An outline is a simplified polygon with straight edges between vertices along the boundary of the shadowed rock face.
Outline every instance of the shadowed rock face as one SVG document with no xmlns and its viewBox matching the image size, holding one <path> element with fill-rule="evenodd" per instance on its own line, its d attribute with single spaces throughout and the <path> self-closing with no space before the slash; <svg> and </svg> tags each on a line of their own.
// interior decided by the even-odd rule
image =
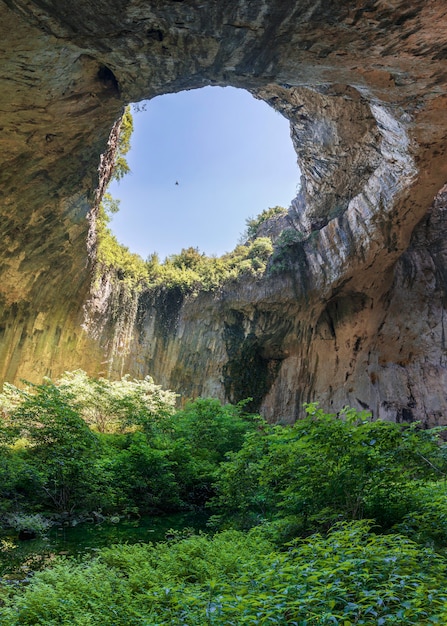
<svg viewBox="0 0 447 626">
<path fill-rule="evenodd" d="M 447 401 L 445 315 L 447 270 L 444 231 L 447 171 L 447 8 L 443 0 L 373 0 L 365 2 L 317 0 L 274 1 L 138 0 L 7 0 L 0 3 L 0 139 L 0 183 L 2 248 L 0 254 L 0 377 L 7 380 L 55 375 L 67 368 L 82 367 L 93 374 L 152 374 L 157 381 L 189 395 L 208 394 L 235 401 L 249 395 L 268 417 L 292 420 L 299 416 L 302 402 L 318 399 L 326 409 L 339 409 L 344 403 L 372 410 L 377 418 L 445 423 Z M 299 242 L 290 246 L 284 269 L 260 280 L 246 280 L 226 287 L 222 292 L 185 298 L 173 291 L 157 297 L 148 293 L 131 294 L 110 275 L 92 285 L 95 246 L 94 211 L 98 188 L 107 181 L 107 157 L 102 158 L 101 182 L 98 167 L 112 128 L 126 103 L 204 85 L 230 85 L 247 89 L 288 118 L 302 174 L 301 189 L 289 211 L 286 224 L 300 232 Z"/>
</svg>

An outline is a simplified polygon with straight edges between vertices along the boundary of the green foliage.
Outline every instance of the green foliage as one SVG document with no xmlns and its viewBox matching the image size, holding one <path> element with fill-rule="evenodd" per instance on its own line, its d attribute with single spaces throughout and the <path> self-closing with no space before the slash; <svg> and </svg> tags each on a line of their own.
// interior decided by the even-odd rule
<svg viewBox="0 0 447 626">
<path fill-rule="evenodd" d="M 20 514 L 11 514 L 6 517 L 6 522 L 9 527 L 19 532 L 25 530 L 33 532 L 37 535 L 42 535 L 51 526 L 51 522 L 39 514 L 30 515 Z"/>
<path fill-rule="evenodd" d="M 278 239 L 277 244 L 278 248 L 286 248 L 290 247 L 303 240 L 303 234 L 299 231 L 293 228 L 288 228 L 283 231 Z"/>
<path fill-rule="evenodd" d="M 141 290 L 147 283 L 148 275 L 147 266 L 141 257 L 137 254 L 130 252 L 128 248 L 119 243 L 117 239 L 112 233 L 108 225 L 110 220 L 109 213 L 115 212 L 119 209 L 118 202 L 108 193 L 106 193 L 101 204 L 99 209 L 96 227 L 97 237 L 97 272 L 98 276 L 108 271 L 114 271 L 118 279 L 131 288 Z"/>
<path fill-rule="evenodd" d="M 51 569 L 36 574 L 28 586 L 12 593 L 0 611 L 0 620 L 9 626 L 66 624 L 82 626 L 145 624 L 149 626 L 175 624 L 198 626 L 208 624 L 232 626 L 277 624 L 281 625 L 322 626 L 336 624 L 341 626 L 393 624 L 397 626 L 445 624 L 447 617 L 447 599 L 444 591 L 447 572 L 445 560 L 428 549 L 420 547 L 399 535 L 378 536 L 371 533 L 365 521 L 339 525 L 326 537 L 315 535 L 291 545 L 286 552 L 277 551 L 258 531 L 244 534 L 233 531 L 221 533 L 212 538 L 198 536 L 172 543 L 155 545 L 118 546 L 103 550 L 89 563 L 61 562 Z"/>
<path fill-rule="evenodd" d="M 181 439 L 183 444 L 188 445 L 195 451 L 195 455 L 200 458 L 209 459 L 215 465 L 224 460 L 228 452 L 238 450 L 242 446 L 246 432 L 253 428 L 253 417 L 244 415 L 244 407 L 247 402 L 242 402 L 237 405 L 222 405 L 217 399 L 209 398 L 200 398 L 187 403 L 184 409 L 177 412 L 172 422 L 174 437 Z"/>
<path fill-rule="evenodd" d="M 156 253 L 150 255 L 145 263 L 139 255 L 130 252 L 128 248 L 120 244 L 107 225 L 109 220 L 103 203 L 100 208 L 97 226 L 98 246 L 97 259 L 101 272 L 113 270 L 119 279 L 130 287 L 139 290 L 174 289 L 178 288 L 185 294 L 216 290 L 228 281 L 237 280 L 240 276 L 249 274 L 255 278 L 261 277 L 265 273 L 268 260 L 273 251 L 273 246 L 270 239 L 266 237 L 260 238 L 247 245 L 239 245 L 231 252 L 219 257 L 209 257 L 192 247 L 182 250 L 179 254 L 171 255 L 161 263 Z M 105 202 L 115 202 L 105 194 Z"/>
<path fill-rule="evenodd" d="M 126 378 L 116 381 L 91 378 L 82 370 L 65 373 L 58 381 L 21 390 L 6 384 L 3 396 L 4 445 L 0 455 L 0 493 L 3 497 L 0 513 L 33 514 L 43 509 L 49 511 L 87 511 L 101 509 L 105 512 L 168 512 L 194 505 L 203 506 L 212 493 L 211 485 L 220 463 L 228 452 L 239 449 L 245 432 L 252 427 L 250 418 L 243 416 L 243 405 L 222 407 L 217 400 L 199 399 L 186 405 L 183 411 L 175 412 L 175 394 L 156 385 L 150 377 L 140 380 Z M 7 526 L 9 517 L 3 517 Z"/>
<path fill-rule="evenodd" d="M 275 427 L 264 424 L 262 429 L 248 436 L 240 451 L 232 454 L 229 461 L 221 466 L 221 473 L 216 484 L 217 496 L 214 503 L 221 508 L 222 519 L 238 520 L 239 525 L 246 527 L 268 518 L 281 519 L 279 526 L 286 532 L 301 533 L 329 527 L 338 520 L 372 518 L 384 529 L 392 527 L 418 506 L 418 491 L 421 480 L 443 477 L 447 468 L 443 448 L 439 443 L 439 429 L 421 430 L 417 424 L 405 425 L 379 421 L 371 422 L 365 414 L 346 409 L 338 416 L 324 414 L 315 404 L 307 405 L 307 417 L 290 427 Z"/>
<path fill-rule="evenodd" d="M 213 291 L 229 281 L 235 280 L 240 276 L 248 274 L 256 278 L 262 276 L 265 272 L 268 260 L 273 251 L 273 247 L 270 238 L 262 237 L 246 245 L 239 245 L 231 252 L 219 257 L 208 257 L 194 248 L 183 249 L 180 253 L 169 257 L 161 264 L 156 254 L 150 256 L 147 262 L 149 288 L 179 288 L 184 293 L 196 293 L 200 291 Z"/>
<path fill-rule="evenodd" d="M 297 244 L 303 241 L 304 237 L 302 233 L 294 228 L 286 228 L 281 234 L 278 239 L 275 246 L 274 252 L 271 258 L 271 262 L 269 268 L 269 273 L 274 274 L 289 269 L 291 266 L 292 253 L 296 248 Z"/>
<path fill-rule="evenodd" d="M 40 488 L 41 483 L 39 474 L 27 462 L 22 450 L 13 450 L 8 448 L 4 448 L 0 450 L 0 515 L 6 514 L 12 511 L 18 510 L 29 501 L 28 494 L 35 494 Z"/>
<path fill-rule="evenodd" d="M 269 237 L 261 237 L 254 240 L 250 247 L 249 254 L 249 259 L 259 259 L 259 261 L 266 263 L 272 254 L 273 252 L 273 245 Z"/>
<path fill-rule="evenodd" d="M 161 424 L 174 413 L 175 394 L 163 390 L 148 377 L 142 380 L 130 380 L 127 376 L 117 382 L 91 378 L 82 371 L 66 372 L 59 381 L 38 386 L 29 386 L 26 391 L 14 390 L 7 385 L 5 405 L 9 407 L 4 430 L 8 433 L 8 442 L 0 457 L 0 474 L 4 479 L 0 492 L 9 497 L 10 504 L 20 511 L 34 512 L 42 507 L 50 511 L 81 511 L 103 508 L 110 511 L 129 509 L 152 510 L 162 499 L 166 510 L 171 510 L 174 501 L 179 505 L 178 498 L 166 496 L 172 489 L 171 462 L 165 459 L 167 451 L 157 449 L 155 434 L 164 428 Z M 113 442 L 101 439 L 89 426 L 100 432 L 130 431 L 124 440 L 118 434 Z M 20 396 L 20 401 L 10 402 L 10 397 Z"/>
<path fill-rule="evenodd" d="M 131 112 L 130 106 L 127 106 L 124 111 L 121 121 L 118 142 L 113 171 L 112 179 L 119 180 L 123 178 L 126 174 L 130 173 L 130 169 L 126 157 L 131 147 L 131 138 L 133 131 L 133 118 Z"/>
<path fill-rule="evenodd" d="M 417 504 L 411 511 L 404 516 L 401 522 L 394 527 L 396 531 L 406 535 L 419 543 L 443 548 L 447 545 L 447 485 L 445 480 L 433 482 L 422 482 L 415 487 L 415 497 Z"/>
<path fill-rule="evenodd" d="M 255 239 L 257 235 L 260 226 L 267 221 L 271 219 L 286 215 L 288 211 L 286 208 L 280 206 L 276 206 L 263 210 L 258 216 L 246 219 L 246 229 L 242 237 L 246 240 Z"/>
<path fill-rule="evenodd" d="M 181 509 L 183 504 L 179 496 L 179 486 L 174 472 L 175 466 L 169 457 L 171 451 L 151 445 L 143 433 L 137 432 L 127 435 L 125 448 L 117 452 L 109 459 L 109 469 L 110 481 L 113 486 L 113 502 L 115 510 L 136 511 L 140 510 L 147 513 L 168 512 Z"/>
<path fill-rule="evenodd" d="M 65 392 L 71 394 L 85 422 L 99 432 L 109 432 L 122 431 L 131 426 L 138 426 L 148 433 L 155 429 L 161 420 L 165 419 L 173 414 L 177 395 L 170 391 L 164 390 L 148 376 L 143 379 L 132 379 L 126 376 L 117 381 L 111 381 L 107 379 L 89 377 L 83 370 L 76 370 L 72 372 L 65 372 L 63 376 L 56 381 L 57 387 Z"/>
<path fill-rule="evenodd" d="M 10 428 L 17 438 L 25 438 L 29 445 L 26 456 L 27 471 L 33 475 L 35 485 L 39 488 L 32 499 L 43 500 L 59 511 L 67 511 L 84 499 L 84 485 L 89 481 L 94 465 L 94 459 L 98 441 L 72 403 L 73 398 L 48 381 L 44 385 L 29 386 L 29 390 L 21 392 L 23 400 L 10 415 Z"/>
<path fill-rule="evenodd" d="M 274 426 L 244 413 L 244 404 L 223 406 L 214 399 L 198 399 L 174 414 L 172 410 L 173 394 L 164 395 L 150 379 L 112 383 L 74 371 L 58 381 L 20 391 L 8 385 L 2 398 L 4 429 L 1 471 L 6 478 L 2 493 L 22 490 L 25 500 L 13 495 L 15 505 L 58 506 L 62 485 L 69 498 L 65 506 L 102 506 L 106 510 L 160 512 L 208 502 L 212 493 L 221 524 L 250 528 L 246 533 L 230 529 L 211 536 L 174 536 L 166 544 L 122 545 L 100 550 L 95 557 L 83 561 L 61 560 L 34 575 L 27 587 L 1 587 L 0 623 L 8 625 L 151 626 L 167 624 L 241 626 L 275 624 L 309 626 L 441 625 L 447 623 L 447 561 L 444 555 L 447 542 L 446 448 L 439 436 L 442 429 L 423 430 L 417 425 L 372 421 L 367 413 L 345 408 L 337 415 L 326 414 L 315 404 L 308 404 L 306 417 L 292 426 Z M 43 519 L 23 512 L 4 515 L 18 528 Z M 98 429 L 98 422 L 111 432 L 93 432 L 85 421 Z M 441 549 L 438 555 L 426 543 Z"/>
<path fill-rule="evenodd" d="M 229 405 L 222 406 L 218 400 L 209 398 L 200 398 L 192 402 L 187 403 L 184 409 L 176 413 L 172 420 L 172 437 L 174 441 L 174 446 L 171 457 L 175 462 L 177 467 L 176 471 L 182 499 L 190 504 L 203 505 L 213 493 L 212 485 L 220 463 L 224 461 L 228 453 L 237 450 L 241 447 L 246 433 L 254 428 L 253 418 L 244 414 L 244 402 L 234 405 Z"/>
<path fill-rule="evenodd" d="M 97 254 L 96 258 L 97 264 L 96 272 L 98 277 L 107 272 L 114 271 L 118 279 L 126 284 L 130 288 L 140 290 L 147 280 L 147 268 L 142 258 L 137 254 L 131 252 L 127 247 L 120 244 L 109 228 L 110 216 L 119 211 L 119 201 L 113 198 L 110 193 L 106 191 L 99 208 L 96 224 L 97 244 Z M 121 120 L 120 131 L 112 171 L 111 180 L 120 180 L 131 171 L 126 158 L 131 146 L 131 138 L 133 130 L 133 119 L 129 105 L 125 110 Z"/>
</svg>

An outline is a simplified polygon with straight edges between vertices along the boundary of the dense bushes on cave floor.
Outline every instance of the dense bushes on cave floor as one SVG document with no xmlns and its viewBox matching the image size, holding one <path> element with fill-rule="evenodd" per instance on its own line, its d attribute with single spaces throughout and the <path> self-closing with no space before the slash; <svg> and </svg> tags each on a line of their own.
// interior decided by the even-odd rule
<svg viewBox="0 0 447 626">
<path fill-rule="evenodd" d="M 405 624 L 445 624 L 447 620 L 447 488 L 445 481 L 447 458 L 441 429 L 424 430 L 417 424 L 397 424 L 371 420 L 367 413 L 346 409 L 335 415 L 327 415 L 314 404 L 306 405 L 307 416 L 292 426 L 267 425 L 259 416 L 244 415 L 244 404 L 223 406 L 214 399 L 199 399 L 176 411 L 174 394 L 162 390 L 150 378 L 140 381 L 127 378 L 114 382 L 92 379 L 80 371 L 22 390 L 6 384 L 1 400 L 2 414 L 0 480 L 1 519 L 5 526 L 28 518 L 39 524 L 62 513 L 74 515 L 100 508 L 103 514 L 158 514 L 204 506 L 211 513 L 210 532 L 153 545 L 117 546 L 100 550 L 95 558 L 79 561 L 62 558 L 34 576 L 28 587 L 1 586 L 0 623 L 7 624 L 151 625 L 160 624 L 298 624 L 302 625 Z"/>
<path fill-rule="evenodd" d="M 241 448 L 244 433 L 254 428 L 253 418 L 243 415 L 243 406 L 223 406 L 215 399 L 199 399 L 179 411 L 174 408 L 176 396 L 154 384 L 152 379 L 134 380 L 127 378 L 113 382 L 88 377 L 83 371 L 65 374 L 60 380 L 19 390 L 7 384 L 0 400 L 3 406 L 2 451 L 0 470 L 0 513 L 7 522 L 8 515 L 16 512 L 55 514 L 66 512 L 81 513 L 99 509 L 104 513 L 158 513 L 180 510 L 195 505 L 203 505 L 212 492 L 216 471 L 227 453 Z"/>
</svg>

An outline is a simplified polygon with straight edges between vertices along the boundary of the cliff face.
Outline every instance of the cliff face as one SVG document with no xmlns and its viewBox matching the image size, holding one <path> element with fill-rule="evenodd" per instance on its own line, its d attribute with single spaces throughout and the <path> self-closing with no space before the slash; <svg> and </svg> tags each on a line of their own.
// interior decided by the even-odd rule
<svg viewBox="0 0 447 626">
<path fill-rule="evenodd" d="M 348 404 L 372 409 L 376 417 L 444 423 L 446 414 L 446 354 L 444 324 L 446 300 L 446 252 L 443 234 L 446 205 L 447 72 L 447 8 L 442 0 L 352 2 L 323 0 L 200 2 L 196 0 L 147 1 L 139 0 L 7 0 L 0 3 L 1 164 L 0 183 L 2 249 L 0 253 L 0 377 L 9 380 L 55 375 L 66 369 L 80 366 L 92 373 L 152 374 L 157 381 L 188 395 L 209 394 L 236 401 L 250 394 L 268 417 L 297 418 L 302 402 L 317 399 L 328 409 Z M 125 103 L 203 85 L 230 85 L 247 89 L 287 117 L 303 177 L 301 191 L 290 207 L 287 223 L 300 233 L 298 242 L 290 246 L 284 268 L 262 279 L 240 281 L 215 294 L 184 297 L 175 292 L 137 295 L 108 275 L 92 286 L 95 243 L 94 212 L 100 155 L 105 152 L 110 131 Z"/>
</svg>

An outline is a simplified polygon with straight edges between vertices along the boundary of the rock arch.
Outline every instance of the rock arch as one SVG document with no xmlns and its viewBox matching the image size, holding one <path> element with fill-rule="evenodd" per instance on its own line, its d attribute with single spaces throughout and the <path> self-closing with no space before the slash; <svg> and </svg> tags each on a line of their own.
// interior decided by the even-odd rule
<svg viewBox="0 0 447 626">
<path fill-rule="evenodd" d="M 288 117 L 303 174 L 303 186 L 288 215 L 293 227 L 303 235 L 295 247 L 291 271 L 257 282 L 234 285 L 221 294 L 176 302 L 169 314 L 169 332 L 162 328 L 166 307 L 148 297 L 128 301 L 134 318 L 126 330 L 127 349 L 110 366 L 114 372 L 153 373 L 160 382 L 192 394 L 206 393 L 225 398 L 238 386 L 227 382 L 248 355 L 266 372 L 258 401 L 266 415 L 295 419 L 303 401 L 318 398 L 327 409 L 347 403 L 372 409 L 375 415 L 391 419 L 421 419 L 428 423 L 442 423 L 446 407 L 445 330 L 445 244 L 442 236 L 445 207 L 447 111 L 445 60 L 447 45 L 447 10 L 441 0 L 407 2 L 401 0 L 355 3 L 306 0 L 204 3 L 199 0 L 146 1 L 142 0 L 77 0 L 7 0 L 0 4 L 1 54 L 1 222 L 2 238 L 0 296 L 0 377 L 9 380 L 55 375 L 65 368 L 81 366 L 93 373 L 104 371 L 117 330 L 112 311 L 124 296 L 114 292 L 107 278 L 92 294 L 87 215 L 95 201 L 100 155 L 105 153 L 110 131 L 124 104 L 164 93 L 210 85 L 230 85 L 247 89 Z M 238 345 L 228 342 L 228 330 L 237 324 Z M 89 302 L 89 324 L 85 324 L 85 302 Z"/>
</svg>

